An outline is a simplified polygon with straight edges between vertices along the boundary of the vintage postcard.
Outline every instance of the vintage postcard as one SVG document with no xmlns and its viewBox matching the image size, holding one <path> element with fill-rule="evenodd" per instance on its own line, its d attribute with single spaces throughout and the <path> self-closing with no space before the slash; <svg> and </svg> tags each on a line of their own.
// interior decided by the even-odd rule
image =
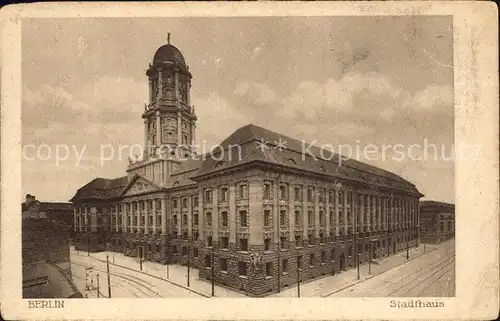
<svg viewBox="0 0 500 321">
<path fill-rule="evenodd" d="M 2 9 L 1 218 L 1 312 L 5 319 L 298 319 L 494 319 L 499 312 L 498 149 L 498 22 L 496 5 L 488 2 L 411 2 L 113 3 L 55 3 L 9 6 Z"/>
</svg>

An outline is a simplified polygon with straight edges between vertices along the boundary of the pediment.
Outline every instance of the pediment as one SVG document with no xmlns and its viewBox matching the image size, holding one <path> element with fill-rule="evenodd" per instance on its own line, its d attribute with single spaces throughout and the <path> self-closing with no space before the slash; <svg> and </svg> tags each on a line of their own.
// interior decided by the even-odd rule
<svg viewBox="0 0 500 321">
<path fill-rule="evenodd" d="M 136 176 L 129 184 L 122 193 L 122 196 L 128 196 L 159 191 L 161 190 L 161 187 L 141 176 Z"/>
</svg>

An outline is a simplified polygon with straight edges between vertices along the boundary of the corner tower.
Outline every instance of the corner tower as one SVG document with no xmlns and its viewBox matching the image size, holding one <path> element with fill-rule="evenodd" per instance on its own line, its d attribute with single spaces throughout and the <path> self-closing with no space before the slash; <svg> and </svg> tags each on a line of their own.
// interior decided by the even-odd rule
<svg viewBox="0 0 500 321">
<path fill-rule="evenodd" d="M 191 104 L 190 97 L 191 82 L 192 76 L 180 50 L 170 43 L 170 32 L 168 38 L 168 43 L 160 47 L 156 52 L 146 72 L 149 85 L 149 102 L 145 104 L 142 116 L 144 123 L 144 152 L 141 161 L 130 162 L 128 170 L 130 178 L 133 173 L 139 173 L 154 181 L 165 184 L 171 173 L 182 160 L 192 157 L 196 152 L 194 147 L 196 123 L 197 119 L 194 108 Z M 160 166 L 145 166 L 157 162 L 161 162 Z"/>
</svg>

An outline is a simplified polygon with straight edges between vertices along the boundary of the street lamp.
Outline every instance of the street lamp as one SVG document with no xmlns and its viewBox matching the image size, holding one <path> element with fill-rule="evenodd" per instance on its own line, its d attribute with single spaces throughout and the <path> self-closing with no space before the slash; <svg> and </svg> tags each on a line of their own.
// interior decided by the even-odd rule
<svg viewBox="0 0 500 321">
<path fill-rule="evenodd" d="M 215 256 L 215 245 L 216 244 L 212 243 L 212 247 L 211 264 L 212 265 L 211 272 L 211 285 L 212 287 L 211 292 L 211 296 L 214 297 L 215 295 Z"/>
</svg>

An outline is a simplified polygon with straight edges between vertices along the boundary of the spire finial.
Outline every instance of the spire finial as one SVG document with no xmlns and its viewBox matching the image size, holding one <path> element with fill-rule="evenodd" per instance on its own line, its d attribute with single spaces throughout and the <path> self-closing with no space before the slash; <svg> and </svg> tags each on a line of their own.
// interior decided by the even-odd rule
<svg viewBox="0 0 500 321">
<path fill-rule="evenodd" d="M 170 40 L 171 34 L 172 33 L 168 32 L 168 40 L 167 38 L 168 44 L 170 44 Z"/>
</svg>

